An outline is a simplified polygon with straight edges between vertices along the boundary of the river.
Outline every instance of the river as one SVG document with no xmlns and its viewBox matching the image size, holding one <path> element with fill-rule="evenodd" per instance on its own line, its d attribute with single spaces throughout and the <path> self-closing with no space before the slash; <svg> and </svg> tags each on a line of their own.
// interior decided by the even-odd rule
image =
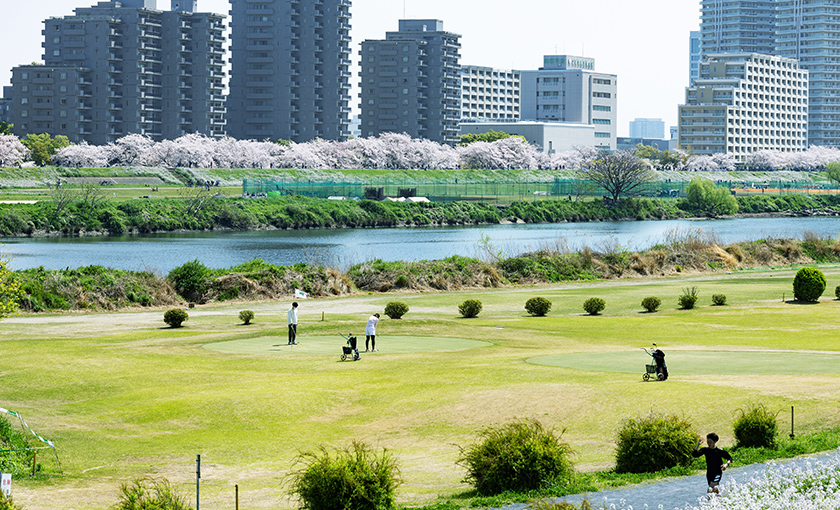
<svg viewBox="0 0 840 510">
<path fill-rule="evenodd" d="M 151 270 L 164 275 L 181 264 L 196 259 L 213 268 L 227 268 L 258 258 L 274 264 L 287 265 L 301 262 L 322 264 L 344 269 L 356 263 L 379 258 L 386 260 L 433 260 L 455 255 L 482 257 L 488 250 L 508 256 L 547 247 L 567 246 L 575 250 L 587 246 L 597 251 L 619 244 L 636 251 L 664 241 L 670 231 L 684 233 L 701 229 L 724 243 L 774 237 L 801 238 L 804 232 L 811 231 L 823 237 L 837 237 L 840 232 L 840 218 L 814 217 L 810 218 L 743 218 L 720 220 L 687 220 L 496 225 L 449 227 L 306 230 L 184 233 L 104 237 L 6 238 L 0 241 L 0 252 L 10 256 L 10 268 L 19 269 L 43 266 L 48 269 L 74 268 L 91 265 L 131 270 Z"/>
</svg>

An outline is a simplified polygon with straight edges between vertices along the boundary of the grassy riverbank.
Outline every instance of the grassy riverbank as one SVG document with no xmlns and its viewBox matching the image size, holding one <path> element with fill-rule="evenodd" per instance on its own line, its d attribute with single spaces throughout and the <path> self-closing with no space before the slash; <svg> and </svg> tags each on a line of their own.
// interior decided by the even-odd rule
<svg viewBox="0 0 840 510">
<path fill-rule="evenodd" d="M 758 400 L 774 411 L 796 408 L 797 439 L 840 426 L 835 389 L 840 381 L 836 335 L 839 302 L 829 295 L 809 307 L 781 299 L 790 292 L 794 270 L 781 269 L 659 278 L 580 282 L 430 293 L 368 294 L 301 301 L 300 346 L 285 346 L 285 313 L 289 300 L 198 305 L 183 328 L 169 329 L 162 322 L 163 309 L 87 314 L 26 314 L 5 319 L 0 334 L 2 347 L 3 407 L 20 412 L 40 435 L 56 442 L 63 470 L 60 475 L 51 457 L 39 455 L 45 471 L 39 477 L 14 481 L 15 499 L 29 510 L 107 508 L 116 501 L 119 485 L 144 476 L 167 477 L 182 494 L 193 494 L 195 454 L 202 454 L 202 507 L 221 508 L 233 506 L 233 485 L 238 484 L 242 508 L 296 508 L 284 484 L 297 452 L 322 445 L 345 446 L 354 438 L 395 453 L 405 482 L 397 492 L 401 505 L 418 506 L 448 501 L 459 507 L 473 504 L 460 467 L 455 464 L 459 447 L 473 442 L 482 427 L 518 418 L 534 418 L 565 431 L 562 437 L 574 447 L 577 470 L 606 484 L 613 461 L 615 433 L 623 420 L 654 412 L 685 416 L 699 432 L 717 430 L 725 448 L 734 443 L 730 426 L 738 409 Z M 406 302 L 410 311 L 400 320 L 382 319 L 375 353 L 364 353 L 358 362 L 339 362 L 343 340 L 337 333 L 360 333 L 367 316 L 394 300 Z M 639 348 L 656 342 L 667 354 L 672 376 L 664 383 L 641 381 L 647 357 Z M 528 317 L 522 305 L 534 295 L 554 303 L 547 317 Z M 484 308 L 477 319 L 461 319 L 456 308 L 466 299 L 481 299 Z M 686 286 L 700 289 L 697 309 L 678 310 L 676 300 Z M 585 315 L 580 304 L 592 296 L 605 298 L 607 307 L 600 317 Z M 641 313 L 641 299 L 657 295 L 664 303 L 658 313 Z M 830 290 L 840 283 L 840 269 L 824 265 Z M 252 325 L 243 326 L 237 312 L 247 308 L 256 312 Z M 579 358 L 577 366 L 545 363 L 545 358 Z M 726 294 L 727 306 L 711 306 L 712 294 Z M 809 356 L 817 356 L 831 367 L 808 363 Z M 780 413 L 780 428 L 787 431 L 791 423 Z M 765 357 L 773 353 L 785 362 L 767 363 Z"/>
</svg>

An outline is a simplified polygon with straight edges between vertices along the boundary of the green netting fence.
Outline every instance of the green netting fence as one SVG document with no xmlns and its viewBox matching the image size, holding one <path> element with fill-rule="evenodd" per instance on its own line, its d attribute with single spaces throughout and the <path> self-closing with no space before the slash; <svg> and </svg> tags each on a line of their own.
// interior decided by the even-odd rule
<svg viewBox="0 0 840 510">
<path fill-rule="evenodd" d="M 546 181 L 468 181 L 455 179 L 444 181 L 378 180 L 374 182 L 316 181 L 278 181 L 247 179 L 243 180 L 243 196 L 250 197 L 273 196 L 305 196 L 319 198 L 367 199 L 405 198 L 422 197 L 434 202 L 475 201 L 488 203 L 507 204 L 515 201 L 568 200 L 609 195 L 604 189 L 588 181 L 560 178 Z M 835 193 L 839 191 L 834 187 L 816 185 L 810 181 L 720 181 L 719 185 L 727 186 L 735 195 L 754 194 L 769 194 L 776 195 L 808 193 Z M 669 198 L 683 197 L 690 181 L 668 181 L 651 181 L 635 191 L 634 196 Z"/>
</svg>

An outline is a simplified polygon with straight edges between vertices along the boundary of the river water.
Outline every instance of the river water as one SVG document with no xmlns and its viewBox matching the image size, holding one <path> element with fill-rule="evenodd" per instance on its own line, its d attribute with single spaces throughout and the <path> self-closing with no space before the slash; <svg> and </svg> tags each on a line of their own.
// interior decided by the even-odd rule
<svg viewBox="0 0 840 510">
<path fill-rule="evenodd" d="M 545 247 L 566 246 L 574 250 L 587 246 L 597 251 L 619 244 L 634 250 L 643 249 L 664 241 L 670 233 L 684 234 L 699 229 L 725 243 L 773 237 L 801 238 L 804 232 L 811 231 L 823 237 L 840 235 L 840 218 L 815 217 L 811 218 L 747 218 L 720 220 L 687 220 L 498 225 L 455 227 L 307 230 L 160 234 L 113 237 L 31 238 L 7 238 L 0 240 L 0 252 L 10 256 L 10 268 L 18 269 L 42 266 L 48 269 L 74 268 L 91 265 L 131 270 L 151 270 L 164 274 L 183 263 L 196 259 L 213 268 L 227 268 L 258 258 L 274 264 L 287 265 L 301 262 L 322 264 L 345 269 L 353 264 L 379 258 L 390 261 L 433 260 L 455 255 L 482 257 L 489 251 L 510 256 Z"/>
</svg>

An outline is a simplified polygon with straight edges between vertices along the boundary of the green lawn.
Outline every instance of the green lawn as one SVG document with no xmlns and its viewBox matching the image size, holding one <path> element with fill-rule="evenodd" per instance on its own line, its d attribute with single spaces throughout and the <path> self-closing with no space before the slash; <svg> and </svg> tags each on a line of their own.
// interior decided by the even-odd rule
<svg viewBox="0 0 840 510">
<path fill-rule="evenodd" d="M 166 476 L 186 495 L 193 494 L 195 454 L 202 454 L 202 507 L 233 508 L 233 485 L 239 484 L 241 508 L 293 508 L 284 481 L 298 451 L 323 445 L 345 446 L 354 438 L 395 452 L 405 483 L 398 492 L 400 502 L 418 506 L 465 490 L 463 469 L 455 465 L 459 447 L 470 443 L 482 427 L 528 416 L 565 431 L 563 438 L 574 446 L 579 471 L 610 468 L 616 432 L 623 420 L 653 411 L 686 416 L 700 432 L 718 431 L 724 447 L 733 445 L 731 425 L 737 410 L 759 400 L 779 414 L 780 430 L 789 429 L 789 406 L 795 406 L 797 434 L 840 425 L 838 413 L 840 302 L 829 296 L 840 281 L 839 268 L 825 268 L 830 288 L 818 305 L 791 304 L 793 270 L 661 279 L 596 282 L 459 293 L 375 294 L 300 302 L 300 346 L 287 347 L 285 318 L 288 302 L 199 306 L 179 330 L 165 327 L 162 310 L 100 314 L 28 315 L 5 319 L 0 330 L 0 406 L 21 413 L 36 432 L 56 442 L 64 474 L 14 482 L 15 498 L 29 510 L 62 508 L 99 509 L 114 504 L 120 484 L 144 476 Z M 360 362 L 340 362 L 342 334 L 355 333 L 363 350 L 365 318 L 395 299 L 411 307 L 401 321 L 382 317 L 376 353 L 363 353 Z M 665 382 L 641 382 L 647 355 L 640 350 L 655 341 L 665 351 L 672 378 Z M 547 317 L 529 317 L 523 303 L 535 295 L 547 298 L 555 304 Z M 460 319 L 456 307 L 467 298 L 479 298 L 485 307 L 477 319 Z M 698 309 L 677 310 L 677 297 L 687 285 L 699 288 Z M 601 316 L 585 315 L 581 305 L 588 297 L 603 297 L 608 305 Z M 663 303 L 659 313 L 643 313 L 640 304 L 645 296 L 658 296 Z M 245 327 L 237 318 L 241 309 L 255 310 L 254 323 Z M 711 306 L 711 295 L 725 293 L 729 306 Z M 38 456 L 48 470 L 55 470 L 54 462 L 43 453 Z"/>
</svg>

